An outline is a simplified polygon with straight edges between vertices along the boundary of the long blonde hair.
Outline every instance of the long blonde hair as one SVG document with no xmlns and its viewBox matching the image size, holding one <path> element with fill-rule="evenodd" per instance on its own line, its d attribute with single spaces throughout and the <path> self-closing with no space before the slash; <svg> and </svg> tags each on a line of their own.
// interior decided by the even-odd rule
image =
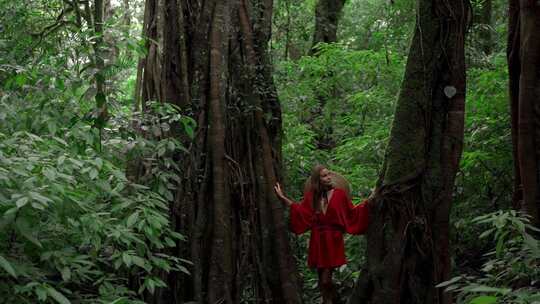
<svg viewBox="0 0 540 304">
<path fill-rule="evenodd" d="M 321 206 L 320 202 L 323 197 L 327 200 L 326 193 L 326 189 L 323 188 L 321 184 L 320 174 L 323 169 L 328 169 L 324 165 L 318 164 L 313 167 L 309 181 L 306 184 L 306 190 L 312 192 L 312 205 L 313 209 L 317 211 L 321 211 Z"/>
<path fill-rule="evenodd" d="M 322 189 L 322 186 L 320 182 L 320 173 L 323 169 L 327 169 L 327 167 L 319 164 L 313 167 L 311 175 L 306 181 L 304 185 L 304 194 L 311 193 L 312 195 L 312 205 L 315 210 L 319 210 L 320 204 L 321 203 L 317 204 L 326 193 L 325 189 Z M 340 189 L 344 191 L 349 201 L 352 197 L 351 192 L 351 188 L 349 182 L 341 175 L 333 171 L 330 171 L 332 182 L 332 187 L 335 189 Z"/>
</svg>

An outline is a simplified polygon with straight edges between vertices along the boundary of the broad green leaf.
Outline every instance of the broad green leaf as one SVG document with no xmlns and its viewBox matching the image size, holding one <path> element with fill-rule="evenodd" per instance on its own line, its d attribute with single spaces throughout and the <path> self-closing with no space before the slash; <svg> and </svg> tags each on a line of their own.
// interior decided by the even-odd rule
<svg viewBox="0 0 540 304">
<path fill-rule="evenodd" d="M 479 239 L 482 239 L 486 237 L 492 233 L 494 230 L 495 232 L 495 228 L 490 228 L 492 229 L 489 229 L 483 232 L 479 235 Z"/>
<path fill-rule="evenodd" d="M 175 238 L 179 239 L 180 240 L 186 240 L 186 237 L 180 233 L 175 231 L 171 231 L 170 234 L 172 236 Z"/>
<path fill-rule="evenodd" d="M 98 169 L 101 169 L 103 165 L 103 160 L 100 158 L 96 158 L 94 161 L 94 162 Z"/>
<path fill-rule="evenodd" d="M 154 280 L 155 286 L 160 287 L 167 287 L 167 284 L 160 279 L 158 278 L 154 278 Z"/>
<path fill-rule="evenodd" d="M 89 173 L 89 175 L 91 179 L 95 179 L 98 175 L 99 174 L 97 170 L 94 168 L 92 168 Z"/>
<path fill-rule="evenodd" d="M 41 286 L 40 286 L 35 289 L 35 292 L 38 297 L 38 300 L 43 301 L 45 301 L 47 298 L 47 293 L 46 289 Z"/>
<path fill-rule="evenodd" d="M 145 268 L 145 260 L 142 258 L 138 256 L 131 256 L 133 263 L 138 266 L 142 268 Z"/>
<path fill-rule="evenodd" d="M 164 155 L 166 151 L 165 147 L 161 147 L 159 148 L 157 153 L 158 157 L 160 157 Z"/>
<path fill-rule="evenodd" d="M 57 125 L 53 120 L 49 120 L 48 122 L 47 120 L 47 125 L 48 131 L 52 134 L 56 134 L 57 130 Z"/>
<path fill-rule="evenodd" d="M 0 254 L 0 267 L 1 267 L 8 273 L 15 278 L 17 278 L 17 275 L 14 269 L 10 263 L 2 256 Z"/>
<path fill-rule="evenodd" d="M 83 166 L 83 163 L 80 161 L 76 159 L 70 158 L 69 160 L 76 166 L 80 168 L 81 167 Z"/>
<path fill-rule="evenodd" d="M 183 122 L 184 128 L 184 129 L 190 138 L 193 139 L 194 137 L 194 130 L 193 126 L 196 124 L 195 121 L 187 117 L 183 117 L 182 124 Z"/>
<path fill-rule="evenodd" d="M 8 216 L 13 214 L 17 212 L 19 209 L 18 207 L 14 207 L 9 209 L 4 213 L 4 216 Z"/>
<path fill-rule="evenodd" d="M 128 227 L 132 227 L 136 222 L 138 219 L 139 213 L 138 211 L 134 213 L 128 217 L 127 221 L 127 225 Z"/>
<path fill-rule="evenodd" d="M 124 252 L 123 254 L 122 252 L 122 259 L 125 265 L 129 267 L 129 265 L 130 267 L 132 263 L 132 259 L 131 257 L 128 253 Z"/>
<path fill-rule="evenodd" d="M 27 78 L 24 74 L 18 74 L 15 78 L 15 80 L 16 84 L 20 87 L 26 84 Z"/>
<path fill-rule="evenodd" d="M 62 279 L 67 282 L 68 281 L 71 279 L 71 271 L 69 267 L 63 267 L 61 271 Z"/>
<path fill-rule="evenodd" d="M 120 304 L 125 303 L 122 301 L 127 301 L 127 299 L 122 297 L 123 298 L 119 298 L 113 301 L 108 303 L 109 304 Z"/>
<path fill-rule="evenodd" d="M 71 302 L 62 294 L 53 288 L 51 287 L 46 287 L 47 293 L 59 303 L 62 304 L 71 304 Z"/>
<path fill-rule="evenodd" d="M 174 151 L 175 149 L 175 143 L 173 141 L 169 141 L 167 144 L 168 148 L 170 151 Z"/>
<path fill-rule="evenodd" d="M 496 246 L 496 253 L 497 257 L 500 257 L 502 255 L 503 251 L 503 247 L 505 243 L 505 238 L 508 233 L 508 231 L 506 231 L 499 237 Z"/>
<path fill-rule="evenodd" d="M 147 287 L 147 288 L 151 294 L 154 294 L 155 288 L 155 283 L 153 279 L 151 278 L 146 278 L 144 283 Z"/>
<path fill-rule="evenodd" d="M 127 179 L 124 172 L 120 170 L 112 170 L 112 174 L 117 178 L 123 181 L 125 181 Z"/>
<path fill-rule="evenodd" d="M 47 205 L 47 203 L 54 202 L 51 199 L 44 196 L 38 193 L 31 191 L 30 190 L 29 194 L 32 198 L 44 204 L 45 205 Z"/>
<path fill-rule="evenodd" d="M 463 278 L 462 276 L 458 276 L 446 281 L 441 283 L 435 286 L 438 288 L 447 286 L 455 283 L 459 281 Z"/>
<path fill-rule="evenodd" d="M 32 235 L 30 231 L 21 231 L 21 234 L 29 241 L 40 248 L 42 248 L 43 247 L 39 240 L 37 239 L 33 236 Z"/>
<path fill-rule="evenodd" d="M 170 201 L 173 201 L 174 198 L 172 192 L 168 190 L 165 190 L 163 194 L 164 194 L 165 198 Z"/>
<path fill-rule="evenodd" d="M 68 143 L 64 140 L 58 137 L 55 136 L 52 138 L 61 144 L 66 147 L 68 147 Z"/>
<path fill-rule="evenodd" d="M 511 289 L 507 288 L 499 288 L 481 285 L 479 286 L 475 286 L 470 288 L 466 288 L 467 291 L 472 292 L 495 293 L 500 293 L 504 295 L 511 291 Z"/>
<path fill-rule="evenodd" d="M 116 270 L 118 270 L 122 264 L 122 259 L 119 258 L 114 261 L 114 265 L 113 265 Z"/>
<path fill-rule="evenodd" d="M 141 285 L 138 290 L 138 293 L 141 294 L 146 288 L 146 284 L 141 284 Z"/>
<path fill-rule="evenodd" d="M 171 238 L 167 237 L 165 239 L 166 244 L 170 247 L 176 247 L 176 244 Z"/>
<path fill-rule="evenodd" d="M 16 202 L 16 204 L 17 208 L 21 208 L 25 206 L 28 203 L 29 199 L 28 197 L 23 197 L 19 199 Z"/>
<path fill-rule="evenodd" d="M 37 202 L 32 202 L 31 205 L 34 208 L 40 210 L 45 210 L 45 207 L 41 204 Z"/>
<path fill-rule="evenodd" d="M 45 168 L 43 169 L 43 173 L 50 181 L 54 181 L 56 178 L 56 174 L 55 170 L 54 170 L 50 168 Z"/>
<path fill-rule="evenodd" d="M 39 283 L 34 281 L 32 282 L 31 282 L 25 285 L 25 288 L 31 288 L 37 286 L 39 286 Z"/>
<path fill-rule="evenodd" d="M 183 272 L 188 275 L 192 275 L 191 274 L 187 268 L 181 265 L 178 265 L 179 270 Z"/>
<path fill-rule="evenodd" d="M 473 299 L 468 303 L 471 304 L 492 304 L 497 302 L 497 297 L 493 296 L 480 296 Z"/>
<path fill-rule="evenodd" d="M 63 80 L 64 79 L 58 78 L 56 78 L 55 85 L 56 89 L 57 89 L 61 91 L 63 91 L 65 88 L 65 84 Z"/>
</svg>

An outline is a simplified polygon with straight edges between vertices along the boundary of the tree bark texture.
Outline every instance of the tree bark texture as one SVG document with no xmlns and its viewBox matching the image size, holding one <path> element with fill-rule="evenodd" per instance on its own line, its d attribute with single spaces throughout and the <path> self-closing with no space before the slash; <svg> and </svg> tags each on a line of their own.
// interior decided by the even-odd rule
<svg viewBox="0 0 540 304">
<path fill-rule="evenodd" d="M 338 23 L 341 16 L 342 10 L 345 4 L 345 0 L 318 0 L 315 13 L 315 28 L 313 36 L 312 45 L 309 55 L 313 55 L 316 51 L 316 47 L 318 43 L 331 43 L 337 41 L 337 33 Z"/>
<path fill-rule="evenodd" d="M 507 52 L 510 78 L 510 99 L 514 163 L 515 176 L 513 202 L 514 207 L 524 210 L 532 217 L 535 225 L 540 226 L 540 101 L 540 6 L 536 1 L 528 0 L 510 0 L 509 5 L 509 31 Z"/>
<path fill-rule="evenodd" d="M 301 303 L 299 282 L 294 261 L 289 248 L 287 228 L 282 205 L 274 195 L 273 185 L 279 179 L 281 158 L 281 117 L 280 106 L 272 79 L 267 47 L 271 32 L 272 0 L 146 0 L 144 28 L 148 49 L 147 56 L 139 63 L 139 78 L 136 93 L 144 110 L 146 101 L 155 100 L 176 104 L 198 123 L 194 140 L 189 140 L 178 131 L 189 150 L 189 156 L 181 155 L 177 158 L 184 174 L 171 207 L 176 230 L 187 236 L 188 241 L 178 244 L 178 256 L 192 261 L 191 275 L 173 274 L 168 276 L 169 290 L 161 290 L 149 303 L 240 303 L 241 299 L 253 303 Z"/>
<path fill-rule="evenodd" d="M 96 93 L 95 97 L 96 103 L 96 111 L 95 126 L 101 131 L 105 124 L 108 118 L 107 102 L 105 89 L 105 81 L 104 70 L 105 66 L 104 57 L 104 38 L 103 40 L 104 31 L 103 27 L 104 21 L 104 4 L 103 0 L 95 0 L 94 4 L 93 21 L 93 27 L 96 38 L 93 45 L 94 55 L 94 64 L 97 71 L 95 75 Z M 101 150 L 101 141 L 99 147 Z"/>
<path fill-rule="evenodd" d="M 485 54 L 491 54 L 494 46 L 493 35 L 493 23 L 492 19 L 493 15 L 493 0 L 484 0 L 481 13 L 482 15 L 482 22 L 485 26 L 481 33 L 482 43 L 483 49 Z"/>
<path fill-rule="evenodd" d="M 464 40 L 470 8 L 469 0 L 419 0 L 416 25 L 400 94 L 398 98 L 390 139 L 386 151 L 385 160 L 372 203 L 367 241 L 370 245 L 367 250 L 367 265 L 348 303 L 375 303 L 379 304 L 400 303 L 414 304 L 451 303 L 451 295 L 434 286 L 449 279 L 450 271 L 449 240 L 449 216 L 455 177 L 462 151 L 464 124 L 464 111 L 466 84 L 464 53 Z"/>
<path fill-rule="evenodd" d="M 345 4 L 346 0 L 318 0 L 315 13 L 315 27 L 312 44 L 309 55 L 317 55 L 317 45 L 320 43 L 332 43 L 337 41 L 337 33 L 338 23 L 341 16 L 343 8 Z M 315 144 L 318 149 L 325 150 L 330 150 L 334 148 L 336 143 L 333 137 L 333 127 L 329 124 L 316 122 L 318 117 L 322 117 L 327 103 L 326 99 L 332 96 L 317 96 L 318 104 L 311 109 L 311 114 L 308 118 L 307 121 L 311 126 L 315 133 Z M 330 94 L 335 95 L 335 90 L 332 89 Z"/>
</svg>

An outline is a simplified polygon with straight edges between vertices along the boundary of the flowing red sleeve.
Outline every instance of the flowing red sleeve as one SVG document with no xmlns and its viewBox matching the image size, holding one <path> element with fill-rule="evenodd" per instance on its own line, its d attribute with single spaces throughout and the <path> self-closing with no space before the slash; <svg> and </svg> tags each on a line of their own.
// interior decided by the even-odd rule
<svg viewBox="0 0 540 304">
<path fill-rule="evenodd" d="M 360 234 L 364 234 L 367 230 L 369 222 L 369 208 L 365 201 L 358 205 L 353 205 L 351 200 L 345 195 L 344 195 L 343 199 L 345 203 L 340 213 L 341 223 L 342 221 L 346 233 L 356 235 Z"/>
<path fill-rule="evenodd" d="M 313 211 L 311 201 L 312 196 L 311 192 L 306 192 L 301 202 L 299 203 L 295 203 L 290 206 L 290 226 L 293 233 L 297 234 L 301 234 L 312 228 L 313 220 L 314 220 Z"/>
</svg>

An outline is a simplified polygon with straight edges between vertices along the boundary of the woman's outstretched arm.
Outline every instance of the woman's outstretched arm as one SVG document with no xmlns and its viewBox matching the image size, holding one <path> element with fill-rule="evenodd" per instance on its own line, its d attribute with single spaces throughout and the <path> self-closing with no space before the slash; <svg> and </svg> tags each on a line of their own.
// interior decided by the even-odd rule
<svg viewBox="0 0 540 304">
<path fill-rule="evenodd" d="M 291 206 L 294 202 L 285 196 L 281 187 L 279 183 L 276 183 L 274 187 L 275 192 L 279 199 L 287 206 Z"/>
<path fill-rule="evenodd" d="M 292 232 L 296 234 L 301 234 L 305 232 L 311 228 L 313 221 L 313 213 L 310 205 L 311 199 L 310 193 L 306 193 L 303 199 L 300 203 L 296 203 L 291 200 L 285 196 L 278 182 L 275 186 L 274 187 L 276 194 L 285 205 L 289 208 L 290 214 L 290 227 Z"/>
</svg>

